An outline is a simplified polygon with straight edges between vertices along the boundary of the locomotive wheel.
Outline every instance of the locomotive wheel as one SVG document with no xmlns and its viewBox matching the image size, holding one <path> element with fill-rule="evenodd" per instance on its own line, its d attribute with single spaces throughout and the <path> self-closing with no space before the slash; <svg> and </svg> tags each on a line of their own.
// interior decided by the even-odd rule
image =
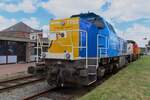
<svg viewBox="0 0 150 100">
<path fill-rule="evenodd" d="M 110 64 L 109 71 L 110 76 L 113 72 L 114 66 L 113 64 L 112 64 Z"/>
<path fill-rule="evenodd" d="M 57 69 L 57 67 L 54 66 L 54 68 L 53 69 L 49 69 L 47 73 L 47 78 L 46 79 L 48 84 L 49 84 L 50 86 L 57 86 L 57 76 L 59 72 L 59 70 Z M 55 68 L 55 69 L 54 69 Z"/>
<path fill-rule="evenodd" d="M 130 62 L 127 60 L 125 60 L 125 64 L 124 67 L 128 65 Z"/>
<path fill-rule="evenodd" d="M 119 70 L 119 64 L 114 64 L 113 70 L 113 74 L 116 74 Z"/>
<path fill-rule="evenodd" d="M 101 67 L 98 67 L 97 72 L 97 80 L 101 80 L 102 78 L 105 74 L 105 68 Z"/>
</svg>

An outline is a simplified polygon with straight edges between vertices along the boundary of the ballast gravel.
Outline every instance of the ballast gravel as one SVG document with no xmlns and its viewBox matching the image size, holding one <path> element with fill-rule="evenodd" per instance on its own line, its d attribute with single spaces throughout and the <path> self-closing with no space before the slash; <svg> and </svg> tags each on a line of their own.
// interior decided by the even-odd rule
<svg viewBox="0 0 150 100">
<path fill-rule="evenodd" d="M 41 92 L 45 91 L 51 88 L 47 83 L 46 81 L 42 81 L 44 82 L 40 82 L 31 84 L 16 88 L 17 89 L 8 90 L 10 91 L 5 91 L 0 93 L 0 100 L 22 100 L 27 97 L 31 96 L 35 94 L 37 94 Z"/>
</svg>

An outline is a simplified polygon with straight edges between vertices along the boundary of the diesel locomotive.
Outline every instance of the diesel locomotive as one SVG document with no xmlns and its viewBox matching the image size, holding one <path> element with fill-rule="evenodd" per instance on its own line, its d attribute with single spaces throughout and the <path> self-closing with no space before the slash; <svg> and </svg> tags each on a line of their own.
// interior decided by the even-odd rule
<svg viewBox="0 0 150 100">
<path fill-rule="evenodd" d="M 49 85 L 56 86 L 73 86 L 80 85 L 84 86 L 89 85 L 100 79 L 105 75 L 109 73 L 113 73 L 118 71 L 118 69 L 119 69 L 126 65 L 130 62 L 138 58 L 139 51 L 137 50 L 138 48 L 137 44 L 133 41 L 128 41 L 121 38 L 117 35 L 112 25 L 103 18 L 101 16 L 97 15 L 94 13 L 85 13 L 77 15 L 72 15 L 70 18 L 53 20 L 50 21 L 50 34 L 49 36 L 50 44 L 47 51 L 42 53 L 42 58 L 45 62 L 41 64 L 39 63 L 35 65 L 37 66 L 32 66 L 28 67 L 28 73 L 45 77 Z"/>
</svg>

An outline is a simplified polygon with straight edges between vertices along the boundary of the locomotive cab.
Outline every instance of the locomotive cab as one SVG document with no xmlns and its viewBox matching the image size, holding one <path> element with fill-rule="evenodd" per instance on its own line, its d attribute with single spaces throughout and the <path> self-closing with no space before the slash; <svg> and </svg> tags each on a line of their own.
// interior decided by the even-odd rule
<svg viewBox="0 0 150 100">
<path fill-rule="evenodd" d="M 72 17 L 70 18 L 58 20 L 52 20 L 50 24 L 50 34 L 56 34 L 52 36 L 56 37 L 53 39 L 55 40 L 51 40 L 51 45 L 48 49 L 48 52 L 46 53 L 45 60 L 46 64 L 49 65 L 48 78 L 48 83 L 51 84 L 63 85 L 75 84 L 86 85 L 90 84 L 95 81 L 96 81 L 96 77 L 95 75 L 91 75 L 91 77 L 87 77 L 89 76 L 88 68 L 86 67 L 89 67 L 87 63 L 89 62 L 88 60 L 89 58 L 93 59 L 97 55 L 97 42 L 96 38 L 97 34 L 97 27 L 89 22 L 78 17 Z M 95 66 L 95 68 L 97 63 L 96 62 L 92 62 Z M 53 77 L 55 81 L 52 81 Z M 56 78 L 57 76 L 58 78 L 58 79 Z M 94 39 L 95 41 L 92 40 Z"/>
</svg>

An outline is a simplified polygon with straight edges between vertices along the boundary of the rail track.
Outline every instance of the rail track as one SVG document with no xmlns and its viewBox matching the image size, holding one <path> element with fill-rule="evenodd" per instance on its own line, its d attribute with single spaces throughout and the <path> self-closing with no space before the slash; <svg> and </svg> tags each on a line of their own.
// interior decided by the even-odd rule
<svg viewBox="0 0 150 100">
<path fill-rule="evenodd" d="M 108 74 L 106 75 L 100 80 L 96 82 L 89 86 L 81 87 L 67 87 L 69 88 L 64 87 L 60 88 L 56 88 L 54 87 L 48 90 L 40 92 L 40 93 L 35 94 L 31 96 L 29 96 L 23 99 L 24 100 L 39 100 L 37 99 L 42 100 L 74 100 L 82 96 L 96 88 L 96 87 L 100 85 L 111 77 L 117 73 L 111 73 L 113 74 Z M 125 68 L 124 66 L 123 68 Z"/>
<path fill-rule="evenodd" d="M 42 98 L 44 100 L 48 100 L 46 99 L 53 100 L 71 100 L 74 96 L 75 98 L 75 94 L 77 93 L 72 93 L 73 90 L 72 90 L 68 88 L 52 88 L 54 89 L 50 89 L 39 93 L 25 98 L 22 100 L 37 100 Z"/>
<path fill-rule="evenodd" d="M 43 78 L 39 78 L 29 75 L 30 76 L 26 76 L 19 78 L 13 79 L 0 82 L 0 93 L 5 91 L 13 89 L 26 85 L 34 83 L 40 81 L 45 80 Z"/>
<path fill-rule="evenodd" d="M 95 83 L 89 86 L 83 87 L 67 87 L 53 88 L 45 91 L 39 92 L 41 93 L 34 94 L 34 95 L 23 98 L 23 100 L 74 100 L 82 96 L 91 91 L 99 85 L 103 83 L 105 80 L 109 79 L 110 75 L 106 76 L 105 77 L 105 78 L 99 81 L 98 81 Z"/>
</svg>

